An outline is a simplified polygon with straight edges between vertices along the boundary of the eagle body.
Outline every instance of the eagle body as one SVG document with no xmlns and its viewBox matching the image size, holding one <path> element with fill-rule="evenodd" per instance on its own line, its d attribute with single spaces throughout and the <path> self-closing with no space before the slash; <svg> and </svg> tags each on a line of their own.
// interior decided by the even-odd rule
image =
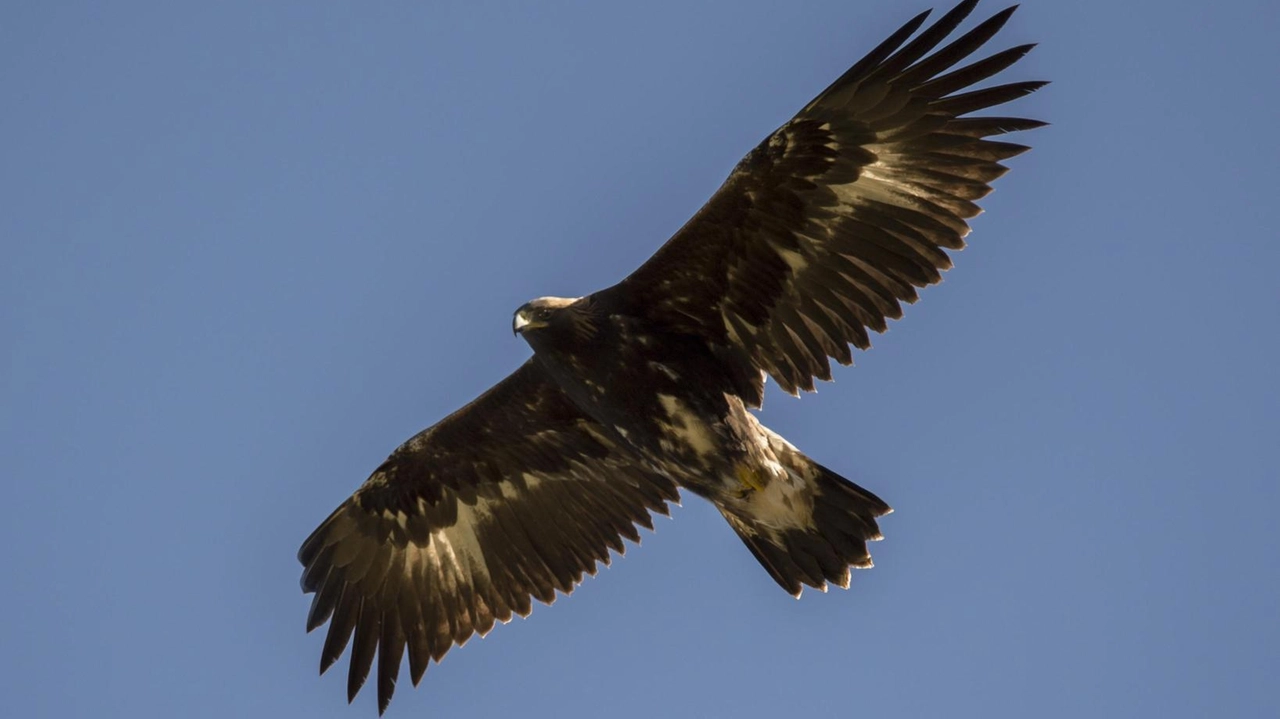
<svg viewBox="0 0 1280 719">
<path fill-rule="evenodd" d="M 349 701 L 363 687 L 376 659 L 379 712 L 387 709 L 405 657 L 414 684 L 454 646 L 566 593 L 632 542 L 686 490 L 713 503 L 771 577 L 789 593 L 850 583 L 850 569 L 872 566 L 866 543 L 881 538 L 877 519 L 892 510 L 879 498 L 810 458 L 757 420 L 766 377 L 792 395 L 831 378 L 830 360 L 852 365 L 852 348 L 869 349 L 871 332 L 880 332 L 948 268 L 993 181 L 1007 171 L 1002 162 L 1029 149 L 994 137 L 1041 127 L 1039 120 L 978 113 L 1025 96 L 1046 83 L 1033 81 L 983 84 L 1027 55 L 1029 44 L 970 60 L 1008 21 L 1015 8 L 1000 11 L 947 42 L 978 1 L 965 0 L 926 28 L 922 12 L 877 46 L 745 156 L 707 203 L 649 259 L 621 282 L 581 298 L 540 297 L 517 309 L 512 327 L 535 351 L 524 364 L 469 404 L 401 444 L 302 544 L 302 590 L 313 594 L 306 630 L 329 624 L 319 662 L 323 673 L 350 647 L 347 687 Z"/>
<path fill-rule="evenodd" d="M 737 395 L 732 377 L 703 341 L 688 335 L 661 333 L 636 318 L 612 312 L 598 296 L 577 299 L 557 311 L 551 325 L 533 330 L 520 330 L 535 352 L 535 360 L 579 410 L 613 434 L 618 440 L 654 464 L 706 469 L 714 450 L 732 451 L 731 435 L 721 420 L 731 414 L 731 399 Z"/>
<path fill-rule="evenodd" d="M 892 510 L 871 493 L 813 462 L 747 412 L 748 403 L 758 406 L 765 375 L 757 369 L 752 378 L 734 370 L 741 366 L 696 335 L 665 332 L 640 318 L 621 312 L 609 289 L 580 299 L 540 298 L 519 309 L 514 324 L 535 351 L 535 359 L 575 406 L 633 454 L 634 460 L 715 504 L 768 572 L 787 591 L 799 597 L 803 583 L 825 590 L 827 580 L 847 588 L 850 566 L 871 567 L 865 543 L 880 537 L 875 518 Z M 542 314 L 537 322 L 522 321 L 522 315 Z"/>
</svg>

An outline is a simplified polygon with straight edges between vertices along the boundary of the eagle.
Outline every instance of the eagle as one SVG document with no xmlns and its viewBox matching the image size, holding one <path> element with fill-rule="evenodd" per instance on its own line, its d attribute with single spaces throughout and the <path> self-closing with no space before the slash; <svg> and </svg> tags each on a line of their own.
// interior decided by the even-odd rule
<svg viewBox="0 0 1280 719">
<path fill-rule="evenodd" d="M 634 541 L 685 490 L 712 503 L 775 582 L 797 598 L 804 587 L 849 586 L 851 569 L 873 566 L 866 544 L 882 537 L 876 520 L 892 510 L 878 497 L 809 457 L 756 419 L 768 377 L 793 396 L 831 377 L 830 360 L 852 365 L 851 347 L 869 349 L 871 331 L 879 332 L 953 263 L 947 251 L 961 249 L 980 200 L 1025 146 L 990 138 L 1045 125 L 1033 119 L 973 114 L 1025 96 L 1046 84 L 1033 80 L 973 88 L 1011 66 L 1034 46 L 1021 45 L 963 64 L 1003 26 L 1016 8 L 1000 11 L 948 44 L 942 44 L 978 3 L 966 0 L 918 34 L 929 13 L 920 13 L 887 38 L 745 156 L 707 203 L 641 267 L 611 287 L 577 298 L 542 297 L 517 308 L 511 328 L 534 350 L 530 359 L 480 397 L 399 446 L 301 545 L 302 590 L 313 595 L 305 628 L 329 625 L 319 662 L 322 674 L 350 647 L 348 701 L 362 688 L 376 658 L 379 713 L 389 706 L 405 654 L 413 685 L 453 647 L 531 610 L 533 599 L 549 604 Z"/>
</svg>

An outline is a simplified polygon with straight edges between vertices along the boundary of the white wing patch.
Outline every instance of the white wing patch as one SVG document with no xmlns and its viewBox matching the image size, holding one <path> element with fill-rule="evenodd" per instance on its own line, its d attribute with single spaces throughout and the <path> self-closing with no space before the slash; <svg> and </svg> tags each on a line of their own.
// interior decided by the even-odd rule
<svg viewBox="0 0 1280 719">
<path fill-rule="evenodd" d="M 441 553 L 449 557 L 460 570 L 466 569 L 465 577 L 478 570 L 488 576 L 488 567 L 477 537 L 476 529 L 483 519 L 493 516 L 489 506 L 494 502 L 484 499 L 479 499 L 474 507 L 459 503 L 457 510 L 457 522 L 451 527 L 431 533 L 431 545 L 438 545 Z"/>
<path fill-rule="evenodd" d="M 513 482 L 502 483 L 502 496 L 494 498 L 478 498 L 474 505 L 457 503 L 457 520 L 452 526 L 430 532 L 430 540 L 424 546 L 410 542 L 403 550 L 405 561 L 404 573 L 409 576 L 429 576 L 448 585 L 452 581 L 444 578 L 453 577 L 456 582 L 474 587 L 478 576 L 490 577 L 490 571 L 479 540 L 478 532 L 480 527 L 490 522 L 493 515 L 493 506 L 499 503 L 523 499 L 523 493 L 518 490 Z M 534 491 L 546 478 L 538 474 L 524 473 L 522 478 L 528 491 Z M 409 516 L 405 512 L 383 512 L 385 518 L 405 527 Z M 419 498 L 419 511 L 426 509 L 423 501 Z M 474 601 L 483 602 L 483 598 L 477 595 Z"/>
<path fill-rule="evenodd" d="M 476 576 L 489 577 L 489 569 L 478 539 L 477 527 L 493 514 L 490 508 L 495 502 L 506 501 L 505 498 L 495 500 L 479 499 L 473 507 L 460 503 L 457 507 L 457 522 L 452 526 L 431 532 L 429 540 L 425 546 L 411 542 L 404 547 L 404 574 L 410 577 L 432 577 L 432 581 L 444 581 L 446 585 L 452 582 L 444 578 L 453 577 L 456 582 L 470 586 L 477 586 Z M 403 526 L 408 516 L 399 511 L 393 519 Z M 484 601 L 478 595 L 476 601 Z"/>
</svg>

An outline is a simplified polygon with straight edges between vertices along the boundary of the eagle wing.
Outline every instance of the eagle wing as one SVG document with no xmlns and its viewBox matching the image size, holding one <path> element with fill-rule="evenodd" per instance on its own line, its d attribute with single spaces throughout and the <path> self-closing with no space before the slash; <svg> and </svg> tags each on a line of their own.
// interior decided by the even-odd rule
<svg viewBox="0 0 1280 719">
<path fill-rule="evenodd" d="M 673 481 L 635 465 L 596 423 L 581 415 L 533 359 L 468 405 L 404 443 L 303 543 L 298 556 L 304 566 L 302 589 L 314 595 L 307 622 L 308 631 L 330 621 L 321 659 L 321 673 L 337 661 L 354 634 L 348 681 L 349 701 L 361 689 L 377 652 L 379 709 L 384 711 L 393 693 L 403 654 L 407 651 L 413 684 L 419 683 L 430 659 L 438 662 L 451 647 L 531 609 L 531 597 L 550 604 L 557 590 L 568 594 L 585 574 L 595 574 L 598 562 L 610 563 L 609 549 L 624 552 L 623 538 L 640 541 L 635 524 L 652 529 L 650 510 L 667 514 L 666 502 L 679 498 Z"/>
<path fill-rule="evenodd" d="M 967 89 L 1012 65 L 1034 46 L 1021 45 L 951 70 L 998 32 L 1015 8 L 1002 11 L 944 47 L 935 50 L 977 4 L 966 0 L 908 43 L 929 13 L 918 15 L 852 67 L 794 117 L 747 154 L 707 204 L 648 261 L 608 292 L 627 311 L 677 331 L 703 336 L 749 371 L 767 371 L 788 393 L 814 389 L 813 378 L 831 379 L 829 357 L 851 365 L 850 345 L 869 349 L 868 329 L 885 332 L 887 319 L 902 316 L 901 301 L 914 302 L 919 288 L 941 281 L 940 272 L 952 266 L 946 249 L 960 250 L 969 228 L 965 221 L 981 212 L 974 201 L 988 194 L 991 182 L 1007 170 L 999 163 L 1029 148 L 985 138 L 1045 124 L 1023 118 L 963 116 L 1024 96 L 1046 83 L 1020 82 L 973 90 Z M 755 383 L 746 400 L 759 406 L 763 384 Z"/>
</svg>

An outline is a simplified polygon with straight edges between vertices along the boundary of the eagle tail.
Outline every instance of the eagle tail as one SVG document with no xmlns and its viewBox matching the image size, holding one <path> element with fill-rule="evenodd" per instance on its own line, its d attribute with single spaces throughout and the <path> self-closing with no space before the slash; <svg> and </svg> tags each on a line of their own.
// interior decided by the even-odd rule
<svg viewBox="0 0 1280 719">
<path fill-rule="evenodd" d="M 825 592 L 829 582 L 848 589 L 851 568 L 870 568 L 873 563 L 866 543 L 882 538 L 875 518 L 892 512 L 891 508 L 877 496 L 796 451 L 782 460 L 789 477 L 777 479 L 736 507 L 721 507 L 721 511 L 752 554 L 784 590 L 798 598 L 805 584 Z"/>
</svg>

